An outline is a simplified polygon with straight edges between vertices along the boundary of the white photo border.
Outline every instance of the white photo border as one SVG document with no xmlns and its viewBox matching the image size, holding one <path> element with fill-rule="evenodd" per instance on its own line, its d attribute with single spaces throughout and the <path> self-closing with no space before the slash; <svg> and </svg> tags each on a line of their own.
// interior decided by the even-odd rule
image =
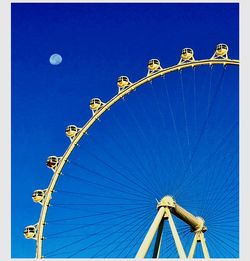
<svg viewBox="0 0 250 261">
<path fill-rule="evenodd" d="M 249 222 L 248 221 L 250 214 L 249 194 L 250 190 L 250 165 L 249 150 L 250 144 L 249 140 L 250 128 L 249 120 L 250 108 L 250 86 L 247 74 L 249 70 L 249 63 L 250 59 L 248 50 L 250 46 L 249 22 L 250 4 L 250 0 L 234 1 L 227 0 L 225 1 L 173 1 L 134 1 L 130 0 L 124 1 L 90 1 L 76 0 L 72 1 L 68 0 L 56 0 L 52 1 L 40 0 L 1 0 L 0 3 L 0 63 L 1 73 L 0 79 L 1 83 L 0 102 L 0 117 L 2 133 L 0 142 L 1 146 L 1 164 L 0 197 L 1 203 L 0 226 L 1 230 L 0 237 L 0 260 L 16 260 L 11 257 L 11 3 L 90 3 L 107 3 L 109 2 L 118 3 L 122 2 L 127 3 L 147 3 L 151 2 L 158 3 L 164 2 L 169 3 L 240 3 L 240 84 L 240 242 L 240 259 L 223 259 L 226 260 L 250 260 L 248 235 L 250 234 Z M 63 259 L 52 259 L 55 260 L 65 260 Z M 24 261 L 29 259 L 20 259 Z M 73 259 L 76 260 L 83 260 L 81 259 Z"/>
</svg>

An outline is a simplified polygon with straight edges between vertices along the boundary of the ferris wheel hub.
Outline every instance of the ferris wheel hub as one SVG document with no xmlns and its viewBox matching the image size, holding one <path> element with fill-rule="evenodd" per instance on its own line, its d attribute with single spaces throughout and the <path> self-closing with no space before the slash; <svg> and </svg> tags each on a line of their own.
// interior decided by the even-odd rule
<svg viewBox="0 0 250 261">
<path fill-rule="evenodd" d="M 189 225 L 190 225 L 192 233 L 193 232 L 201 232 L 199 231 L 205 232 L 207 231 L 207 227 L 205 225 L 205 221 L 202 217 L 198 216 L 195 216 L 188 211 L 177 204 L 173 197 L 173 196 L 168 195 L 164 197 L 163 197 L 159 203 L 158 202 L 157 207 L 158 211 L 162 208 L 168 209 L 163 217 L 168 218 L 168 210 L 177 217 Z"/>
<path fill-rule="evenodd" d="M 159 209 L 161 207 L 166 207 L 171 208 L 175 207 L 175 202 L 173 197 L 169 195 L 168 195 L 164 197 L 163 197 L 159 203 L 157 205 L 157 209 Z"/>
</svg>

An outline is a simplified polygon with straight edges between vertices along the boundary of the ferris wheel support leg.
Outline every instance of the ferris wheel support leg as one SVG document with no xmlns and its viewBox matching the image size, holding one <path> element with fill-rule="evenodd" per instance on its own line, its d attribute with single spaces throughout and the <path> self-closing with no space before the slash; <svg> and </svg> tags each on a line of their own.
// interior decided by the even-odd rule
<svg viewBox="0 0 250 261">
<path fill-rule="evenodd" d="M 204 234 L 203 232 L 200 232 L 200 239 L 201 243 L 204 256 L 204 258 L 208 259 L 209 258 L 210 258 L 208 250 L 205 239 Z"/>
<path fill-rule="evenodd" d="M 148 232 L 141 245 L 136 255 L 136 258 L 144 258 L 146 255 L 150 246 L 154 236 L 162 220 L 165 213 L 165 211 L 164 207 L 161 207 L 158 211 L 158 212 L 153 222 L 150 227 Z"/>
<path fill-rule="evenodd" d="M 162 239 L 162 235 L 164 223 L 164 219 L 162 219 L 158 229 L 157 235 L 155 243 L 153 255 L 152 257 L 155 258 L 159 258 L 160 251 Z"/>
<path fill-rule="evenodd" d="M 188 256 L 188 258 L 193 258 L 194 254 L 197 244 L 197 235 L 195 232 L 195 234 L 190 250 Z"/>
<path fill-rule="evenodd" d="M 175 243 L 178 253 L 179 257 L 183 259 L 186 259 L 186 255 L 180 239 L 176 228 L 171 214 L 169 209 L 167 208 L 166 207 L 166 212 L 169 223 L 171 230 Z"/>
<path fill-rule="evenodd" d="M 208 259 L 210 258 L 209 254 L 205 240 L 204 233 L 200 231 L 199 231 L 195 233 L 194 239 L 189 253 L 188 258 L 192 258 L 194 257 L 194 253 L 198 242 L 202 243 L 201 244 L 204 257 L 204 258 Z"/>
</svg>

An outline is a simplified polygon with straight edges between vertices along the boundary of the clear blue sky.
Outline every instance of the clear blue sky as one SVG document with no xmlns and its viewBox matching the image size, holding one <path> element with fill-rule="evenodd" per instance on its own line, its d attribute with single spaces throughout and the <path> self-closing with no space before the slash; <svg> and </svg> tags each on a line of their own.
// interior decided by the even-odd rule
<svg viewBox="0 0 250 261">
<path fill-rule="evenodd" d="M 156 200 L 167 194 L 173 195 L 179 203 L 195 214 L 205 218 L 208 229 L 206 235 L 208 247 L 212 257 L 239 257 L 238 213 L 238 68 L 216 66 L 211 69 L 207 67 L 185 70 L 155 81 L 142 87 L 119 103 L 96 124 L 71 157 L 71 163 L 67 165 L 51 202 L 52 206 L 49 210 L 45 232 L 44 253 L 47 257 L 96 257 L 133 257 L 137 250 L 155 214 Z M 211 58 L 217 43 L 228 43 L 230 57 L 239 59 L 239 15 L 238 4 L 159 4 L 12 4 L 12 170 L 12 257 L 35 257 L 35 241 L 23 238 L 23 230 L 26 225 L 34 224 L 38 221 L 41 205 L 33 203 L 31 197 L 33 190 L 47 187 L 53 173 L 44 164 L 49 155 L 62 155 L 69 144 L 69 140 L 65 135 L 65 127 L 71 123 L 81 127 L 90 117 L 89 102 L 92 97 L 99 97 L 105 102 L 117 93 L 116 79 L 121 75 L 128 75 L 133 82 L 146 75 L 148 59 L 159 58 L 164 68 L 176 64 L 179 60 L 181 50 L 185 47 L 193 48 L 196 59 Z M 176 257 L 169 229 L 166 222 L 162 256 L 167 257 Z M 176 219 L 176 223 L 184 243 L 184 247 L 187 253 L 193 239 L 188 228 Z M 49 63 L 49 56 L 54 53 L 60 53 L 63 59 L 60 65 L 54 66 Z M 225 238 L 220 239 L 222 226 Z M 198 248 L 197 257 L 202 254 Z M 100 232 L 96 235 L 91 235 L 96 231 Z"/>
</svg>

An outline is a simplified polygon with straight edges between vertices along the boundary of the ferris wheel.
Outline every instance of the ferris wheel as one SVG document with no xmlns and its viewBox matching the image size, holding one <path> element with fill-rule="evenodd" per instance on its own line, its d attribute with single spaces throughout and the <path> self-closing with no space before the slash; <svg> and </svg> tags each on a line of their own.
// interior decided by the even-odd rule
<svg viewBox="0 0 250 261">
<path fill-rule="evenodd" d="M 46 162 L 47 167 L 51 169 L 53 175 L 47 188 L 35 190 L 32 195 L 33 201 L 42 205 L 38 223 L 25 227 L 24 237 L 36 240 L 36 258 L 65 257 L 140 257 L 178 257 L 182 258 L 203 257 L 235 257 L 239 256 L 238 243 L 239 224 L 238 177 L 238 73 L 239 61 L 228 57 L 228 45 L 218 44 L 212 57 L 208 59 L 196 60 L 192 48 L 182 49 L 180 60 L 176 65 L 164 68 L 159 59 L 151 59 L 148 63 L 148 71 L 146 76 L 134 82 L 127 76 L 120 76 L 117 81 L 118 91 L 109 101 L 105 102 L 98 98 L 92 98 L 89 105 L 92 115 L 89 120 L 81 127 L 74 125 L 68 125 L 65 132 L 70 142 L 64 154 L 57 156 L 49 156 Z"/>
</svg>

